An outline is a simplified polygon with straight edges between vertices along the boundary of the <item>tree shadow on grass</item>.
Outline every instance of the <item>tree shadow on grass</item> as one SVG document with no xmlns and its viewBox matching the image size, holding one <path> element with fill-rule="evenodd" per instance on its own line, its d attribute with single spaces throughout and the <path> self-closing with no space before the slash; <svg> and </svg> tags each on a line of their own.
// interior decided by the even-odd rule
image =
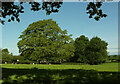
<svg viewBox="0 0 120 84">
<path fill-rule="evenodd" d="M 36 68 L 28 69 L 13 69 L 3 68 L 2 71 L 2 80 L 3 80 L 2 84 L 105 84 L 103 83 L 108 84 L 120 84 L 118 77 L 119 74 L 116 72 L 100 72 L 93 70 L 74 69 L 67 69 L 61 70 L 51 69 L 53 70 L 49 69 L 40 69 Z"/>
</svg>

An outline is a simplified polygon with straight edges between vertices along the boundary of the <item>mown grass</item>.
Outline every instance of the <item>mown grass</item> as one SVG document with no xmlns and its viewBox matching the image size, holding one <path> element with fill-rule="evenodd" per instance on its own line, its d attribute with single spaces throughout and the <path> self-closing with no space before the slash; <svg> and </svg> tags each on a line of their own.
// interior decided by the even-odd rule
<svg viewBox="0 0 120 84">
<path fill-rule="evenodd" d="M 42 64 L 33 64 L 35 65 L 31 64 L 2 64 L 2 68 L 6 68 L 19 69 L 30 69 L 34 68 L 43 69 L 81 69 L 90 70 L 105 71 L 109 71 L 118 72 L 118 63 L 103 63 L 105 64 L 95 65 L 90 65 L 86 64 L 82 65 L 67 65 L 69 64 L 65 65 L 66 64 L 61 65 L 57 65 L 51 64 L 52 65 Z"/>
<path fill-rule="evenodd" d="M 2 64 L 2 84 L 101 84 L 105 83 L 114 84 L 119 84 L 119 82 L 118 75 L 119 77 L 118 68 L 118 63 L 104 63 L 106 64 L 94 65 L 64 65 L 66 64 L 59 65 L 55 65 L 35 64 L 36 65 L 28 64 Z"/>
</svg>

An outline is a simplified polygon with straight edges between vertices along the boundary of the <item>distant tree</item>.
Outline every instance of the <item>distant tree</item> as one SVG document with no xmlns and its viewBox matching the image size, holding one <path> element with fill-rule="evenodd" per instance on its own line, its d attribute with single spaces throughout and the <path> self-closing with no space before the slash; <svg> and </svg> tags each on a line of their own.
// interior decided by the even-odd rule
<svg viewBox="0 0 120 84">
<path fill-rule="evenodd" d="M 22 39 L 18 42 L 17 46 L 18 44 L 19 51 L 23 57 L 24 56 L 26 58 L 33 60 L 40 60 L 53 61 L 51 60 L 58 62 L 56 61 L 62 62 L 63 60 L 67 60 L 69 56 L 70 57 L 74 55 L 74 46 L 72 42 L 73 41 L 71 37 L 71 35 L 67 35 L 67 31 L 66 30 L 62 31 L 56 22 L 51 20 L 52 19 L 47 19 L 49 20 L 42 20 L 35 22 L 34 22 L 28 26 L 28 28 L 23 32 L 22 33 L 19 38 Z"/>
<path fill-rule="evenodd" d="M 93 64 L 98 64 L 102 63 L 106 61 L 108 57 L 107 48 L 108 43 L 104 41 L 97 37 L 93 37 L 90 41 L 88 46 L 87 47 L 86 52 L 86 56 L 88 60 L 88 63 L 92 65 Z"/>
<path fill-rule="evenodd" d="M 74 42 L 75 50 L 75 57 L 74 57 L 76 61 L 83 62 L 87 62 L 87 59 L 85 55 L 86 55 L 85 52 L 86 54 L 86 49 L 89 43 L 89 41 L 88 37 L 86 37 L 83 35 L 81 35 L 81 36 L 75 39 L 75 44 Z"/>
<path fill-rule="evenodd" d="M 9 54 L 9 52 L 7 48 L 5 49 L 2 50 L 3 55 L 5 52 L 5 54 Z"/>
<path fill-rule="evenodd" d="M 19 22 L 20 22 L 20 18 L 19 17 L 20 13 L 24 13 L 24 8 L 23 4 L 26 2 L 17 2 L 17 4 L 14 2 L 4 2 L 3 0 L 2 5 L 2 17 L 5 18 L 8 16 L 9 16 L 8 22 L 15 21 L 15 20 Z M 63 2 L 58 1 L 56 2 L 52 1 L 51 3 L 49 0 L 48 1 L 46 0 L 46 2 L 40 2 L 42 3 L 38 2 L 29 2 L 29 3 L 31 7 L 30 6 L 31 11 L 37 11 L 44 10 L 46 11 L 46 15 L 50 15 L 52 13 L 56 13 L 58 12 L 60 7 L 62 6 Z M 87 5 L 86 9 L 88 11 L 85 13 L 89 14 L 89 18 L 93 18 L 97 21 L 99 21 L 101 17 L 102 18 L 107 16 L 107 15 L 103 13 L 102 9 L 100 9 L 102 5 L 102 2 L 91 2 Z M 4 20 L 1 20 L 0 18 L 0 22 L 3 24 L 4 24 Z"/>
<path fill-rule="evenodd" d="M 110 55 L 108 56 L 108 60 L 110 60 L 112 62 L 119 62 L 120 61 L 119 56 L 120 55 Z"/>
<path fill-rule="evenodd" d="M 9 55 L 9 52 L 7 48 L 6 49 L 2 49 L 2 63 L 8 62 L 9 63 L 13 62 L 12 61 L 12 57 L 10 53 Z"/>
</svg>

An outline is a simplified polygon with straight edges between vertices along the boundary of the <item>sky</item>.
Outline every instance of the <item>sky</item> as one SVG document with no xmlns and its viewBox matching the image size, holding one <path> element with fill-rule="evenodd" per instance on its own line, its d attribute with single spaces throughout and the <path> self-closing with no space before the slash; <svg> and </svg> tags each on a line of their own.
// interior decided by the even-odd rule
<svg viewBox="0 0 120 84">
<path fill-rule="evenodd" d="M 95 36 L 97 36 L 101 38 L 101 39 L 107 41 L 109 45 L 108 46 L 108 50 L 109 54 L 117 54 L 118 50 L 118 4 L 117 2 L 111 3 L 107 3 L 107 2 L 103 4 L 102 9 L 104 13 L 108 14 L 108 17 L 104 18 L 103 17 L 100 21 L 96 21 L 93 19 L 88 18 L 88 16 L 86 13 L 86 9 L 87 3 L 83 2 L 64 2 L 61 8 L 60 8 L 58 13 L 53 13 L 50 15 L 46 15 L 45 11 L 34 12 L 30 10 L 30 5 L 26 3 L 27 4 L 24 4 L 25 9 L 23 10 L 25 11 L 24 14 L 20 14 L 20 22 L 15 21 L 13 22 L 7 22 L 7 21 L 9 17 L 8 16 L 5 20 L 5 25 L 2 25 L 2 30 L 0 30 L 2 34 L 2 35 L 0 38 L 2 38 L 2 48 L 8 48 L 9 51 L 15 55 L 17 55 L 19 54 L 19 50 L 17 46 L 17 42 L 21 39 L 17 39 L 28 26 L 30 24 L 37 21 L 45 19 L 53 19 L 53 21 L 57 21 L 56 22 L 60 27 L 63 31 L 65 28 L 68 32 L 68 34 L 72 34 L 73 35 L 72 38 L 74 39 L 80 36 L 80 35 L 84 35 L 88 37 L 90 39 Z"/>
</svg>

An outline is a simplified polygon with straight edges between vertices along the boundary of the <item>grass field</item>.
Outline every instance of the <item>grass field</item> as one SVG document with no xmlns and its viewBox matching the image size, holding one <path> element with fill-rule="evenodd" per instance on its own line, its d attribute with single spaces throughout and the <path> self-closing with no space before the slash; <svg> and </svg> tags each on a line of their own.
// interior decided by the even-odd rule
<svg viewBox="0 0 120 84">
<path fill-rule="evenodd" d="M 54 65 L 36 64 L 35 65 L 29 64 L 2 64 L 2 84 L 97 84 L 95 83 L 100 84 L 106 83 L 113 84 L 119 84 L 119 82 L 118 75 L 119 77 L 118 68 L 118 63 L 104 63 L 106 64 L 94 65 L 64 65 L 66 64 L 60 65 Z"/>
</svg>

